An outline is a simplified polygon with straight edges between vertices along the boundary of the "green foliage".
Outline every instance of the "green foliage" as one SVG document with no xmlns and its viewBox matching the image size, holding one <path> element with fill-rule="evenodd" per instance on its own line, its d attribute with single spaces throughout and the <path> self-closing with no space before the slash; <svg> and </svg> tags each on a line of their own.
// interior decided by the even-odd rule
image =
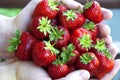
<svg viewBox="0 0 120 80">
<path fill-rule="evenodd" d="M 62 15 L 67 16 L 67 20 L 74 20 L 77 16 L 75 12 L 73 11 L 75 10 L 66 10 L 68 11 L 62 13 L 64 14 Z"/>
<path fill-rule="evenodd" d="M 91 2 L 87 2 L 84 6 L 85 9 L 87 9 L 91 7 L 93 3 L 93 1 L 89 1 Z"/>
<path fill-rule="evenodd" d="M 84 25 L 84 27 L 88 30 L 92 30 L 96 27 L 95 26 L 94 22 L 86 22 Z"/>
<path fill-rule="evenodd" d="M 11 38 L 9 41 L 10 46 L 6 49 L 10 52 L 15 52 L 13 51 L 17 50 L 17 48 L 21 41 L 20 40 L 20 31 L 18 30 L 16 30 L 15 35 L 15 37 Z"/>
<path fill-rule="evenodd" d="M 43 17 L 41 18 L 43 19 L 39 19 L 39 23 L 40 25 L 36 28 L 40 30 L 39 31 L 44 33 L 44 35 L 47 35 L 47 33 L 50 33 L 51 29 L 51 25 L 50 24 L 51 20 L 50 20 L 46 17 L 47 18 Z"/>
<path fill-rule="evenodd" d="M 51 41 L 44 41 L 44 42 L 46 46 L 45 48 L 46 50 L 50 50 L 52 53 L 57 54 L 59 53 L 59 50 L 55 49 L 53 44 L 52 46 L 50 42 Z"/>
<path fill-rule="evenodd" d="M 56 7 L 58 6 L 58 2 L 57 2 L 53 0 L 48 0 L 48 4 L 52 10 L 60 10 Z"/>
<path fill-rule="evenodd" d="M 52 27 L 51 25 L 51 33 L 49 35 L 50 41 L 55 41 L 55 43 L 60 39 L 64 38 L 61 36 L 66 33 L 61 29 L 59 31 L 58 27 Z"/>
<path fill-rule="evenodd" d="M 80 55 L 80 59 L 83 64 L 87 64 L 91 62 L 94 58 L 89 54 L 88 53 L 84 53 L 81 57 Z"/>
<path fill-rule="evenodd" d="M 17 15 L 21 10 L 20 8 L 0 8 L 0 14 L 10 17 L 13 17 Z"/>
<path fill-rule="evenodd" d="M 77 39 L 79 40 L 81 46 L 84 48 L 88 49 L 87 50 L 91 47 L 92 43 L 92 39 L 91 39 L 89 34 L 85 34 L 81 37 Z"/>
</svg>

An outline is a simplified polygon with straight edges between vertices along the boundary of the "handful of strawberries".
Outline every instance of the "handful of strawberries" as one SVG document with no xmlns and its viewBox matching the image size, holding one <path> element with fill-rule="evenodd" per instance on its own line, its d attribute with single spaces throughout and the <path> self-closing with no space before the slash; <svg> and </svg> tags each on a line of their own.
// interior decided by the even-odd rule
<svg viewBox="0 0 120 80">
<path fill-rule="evenodd" d="M 29 28 L 29 32 L 23 32 L 21 35 L 19 30 L 16 31 L 16 33 L 15 37 L 10 39 L 9 42 L 11 46 L 8 47 L 8 51 L 10 52 L 14 51 L 17 58 L 24 61 L 31 60 L 32 60 L 35 65 L 40 66 L 46 69 L 51 77 L 53 79 L 57 79 L 61 78 L 65 76 L 69 73 L 75 70 L 82 69 L 88 70 L 90 73 L 91 77 L 96 77 L 94 78 L 100 79 L 113 69 L 114 64 L 114 60 L 112 60 L 112 56 L 109 52 L 104 40 L 101 39 L 99 35 L 99 31 L 96 24 L 101 22 L 103 18 L 101 10 L 101 8 L 98 2 L 94 1 L 89 2 L 84 5 L 84 9 L 82 13 L 81 10 L 76 10 L 68 9 L 66 5 L 64 3 L 60 3 L 56 2 L 53 0 L 42 0 L 37 6 L 34 12 L 33 13 Z"/>
</svg>

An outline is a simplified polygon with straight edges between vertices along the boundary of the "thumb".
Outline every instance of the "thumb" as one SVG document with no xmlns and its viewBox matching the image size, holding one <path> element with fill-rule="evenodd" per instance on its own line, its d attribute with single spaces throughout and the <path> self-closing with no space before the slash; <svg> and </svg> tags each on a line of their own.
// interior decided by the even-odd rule
<svg viewBox="0 0 120 80">
<path fill-rule="evenodd" d="M 38 3 L 42 1 L 40 0 L 31 0 L 23 10 L 18 14 L 14 20 L 15 20 L 16 27 L 20 28 L 19 29 L 19 30 L 24 31 L 28 28 L 25 26 L 28 26 L 28 24 L 31 19 L 32 14 Z"/>
<path fill-rule="evenodd" d="M 56 80 L 89 80 L 90 76 L 90 73 L 88 71 L 84 70 L 79 70 L 72 72 L 67 75 L 66 77 L 59 79 Z"/>
</svg>

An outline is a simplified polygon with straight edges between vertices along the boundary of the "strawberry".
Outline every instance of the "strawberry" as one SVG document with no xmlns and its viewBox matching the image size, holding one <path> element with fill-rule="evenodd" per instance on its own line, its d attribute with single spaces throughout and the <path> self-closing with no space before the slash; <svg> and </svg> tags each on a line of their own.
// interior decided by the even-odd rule
<svg viewBox="0 0 120 80">
<path fill-rule="evenodd" d="M 103 77 L 113 69 L 114 64 L 114 60 L 112 60 L 112 57 L 107 48 L 105 44 L 105 41 L 101 39 L 97 39 L 96 44 L 94 46 L 94 50 L 92 50 L 96 53 L 95 54 L 97 57 L 100 63 L 100 65 L 98 69 L 94 74 L 94 76 L 98 78 L 99 79 L 101 79 Z"/>
<path fill-rule="evenodd" d="M 91 35 L 90 35 L 89 31 L 83 28 L 78 28 L 74 30 L 71 35 L 70 42 L 73 43 L 73 44 L 77 50 L 81 53 L 87 52 L 90 48 L 91 47 L 92 39 Z"/>
<path fill-rule="evenodd" d="M 10 42 L 10 43 L 13 45 L 9 47 L 8 50 L 13 52 L 14 50 L 15 52 L 15 53 L 18 59 L 23 60 L 31 60 L 32 58 L 32 53 L 31 53 L 34 46 L 37 42 L 37 40 L 27 32 L 23 32 L 20 37 L 20 32 L 18 31 L 16 31 L 16 37 L 11 39 Z"/>
<path fill-rule="evenodd" d="M 45 17 L 47 18 L 43 17 L 37 17 L 35 18 L 31 21 L 30 28 L 31 33 L 37 38 L 43 39 L 47 38 L 50 32 L 51 28 L 50 29 L 51 25 L 50 22 L 52 21 L 47 19 L 49 18 Z"/>
<path fill-rule="evenodd" d="M 73 44 L 69 44 L 66 48 L 63 48 L 63 52 L 61 54 L 62 60 L 66 62 L 63 63 L 66 63 L 70 65 L 74 64 L 77 60 L 79 55 L 79 53 L 76 49 L 75 51 L 75 48 Z"/>
<path fill-rule="evenodd" d="M 49 65 L 48 68 L 48 72 L 51 77 L 51 78 L 56 79 L 58 79 L 67 75 L 69 71 L 69 67 L 65 64 L 64 64 L 58 59 L 57 59 L 52 63 L 54 64 Z"/>
<path fill-rule="evenodd" d="M 66 5 L 62 4 L 61 4 L 56 7 L 59 9 L 58 14 L 63 14 L 61 13 L 67 10 L 67 9 Z"/>
<path fill-rule="evenodd" d="M 74 29 L 80 26 L 80 27 L 84 24 L 86 20 L 84 16 L 83 15 L 83 14 L 76 12 L 73 10 L 66 10 L 65 12 L 61 12 L 63 13 L 59 15 L 59 20 L 64 27 L 68 29 Z"/>
<path fill-rule="evenodd" d="M 39 3 L 38 4 L 36 7 L 34 12 L 32 16 L 33 18 L 36 17 L 40 16 L 49 17 L 47 18 L 51 19 L 55 18 L 59 9 L 57 8 L 58 4 L 58 3 L 53 0 L 43 0 Z"/>
<path fill-rule="evenodd" d="M 95 41 L 96 41 L 98 34 L 98 27 L 93 23 L 95 22 L 87 22 L 84 24 L 84 28 L 86 28 L 90 33 L 92 37 L 92 40 Z"/>
<path fill-rule="evenodd" d="M 86 3 L 84 7 L 84 12 L 83 12 L 86 18 L 89 19 L 89 20 L 95 22 L 93 23 L 98 23 L 102 21 L 103 19 L 103 15 L 101 9 L 101 8 L 98 2 L 94 1 L 93 1 Z"/>
<path fill-rule="evenodd" d="M 34 46 L 32 54 L 33 60 L 34 63 L 39 66 L 47 66 L 53 62 L 56 58 L 56 54 L 60 52 L 59 51 L 53 47 L 54 46 L 50 44 L 50 41 L 46 42 L 48 41 L 42 41 L 40 42 L 39 42 Z"/>
<path fill-rule="evenodd" d="M 98 69 L 99 65 L 99 61 L 95 55 L 93 54 L 95 53 L 90 52 L 86 52 L 88 53 L 85 53 L 79 56 L 81 57 L 78 59 L 77 66 L 79 69 L 84 69 L 89 71 L 91 76 L 92 76 L 97 69 Z"/>
<path fill-rule="evenodd" d="M 70 38 L 70 35 L 68 30 L 62 26 L 57 26 L 59 27 L 50 27 L 52 28 L 51 31 L 50 36 L 49 34 L 50 41 L 54 42 L 55 44 L 56 49 L 57 48 L 61 48 L 67 45 L 68 42 Z"/>
<path fill-rule="evenodd" d="M 110 54 L 107 49 L 106 50 L 99 52 L 96 53 L 96 55 L 100 63 L 100 65 L 98 69 L 94 74 L 93 76 L 98 78 L 99 79 L 103 78 L 103 77 L 113 69 L 114 65 L 114 59 L 113 61 L 109 55 L 110 55 Z"/>
</svg>

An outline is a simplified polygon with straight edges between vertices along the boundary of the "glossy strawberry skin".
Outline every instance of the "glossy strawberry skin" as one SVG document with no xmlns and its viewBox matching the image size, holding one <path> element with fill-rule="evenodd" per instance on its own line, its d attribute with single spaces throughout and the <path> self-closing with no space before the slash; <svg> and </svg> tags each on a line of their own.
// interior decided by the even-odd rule
<svg viewBox="0 0 120 80">
<path fill-rule="evenodd" d="M 52 65 L 48 66 L 48 72 L 50 76 L 54 79 L 58 79 L 63 77 L 67 75 L 69 71 L 69 67 L 65 64 L 50 64 Z"/>
<path fill-rule="evenodd" d="M 93 42 L 95 42 L 98 36 L 98 27 L 96 26 L 93 30 L 89 30 L 90 34 L 91 34 Z"/>
<path fill-rule="evenodd" d="M 84 35 L 82 34 L 90 34 L 89 31 L 83 28 L 79 28 L 75 29 L 72 33 L 70 38 L 70 42 L 74 44 L 73 45 L 75 46 L 76 50 L 78 50 L 80 54 L 81 53 L 87 52 L 87 49 L 82 47 L 80 44 L 80 41 L 77 39 L 80 38 Z M 90 38 L 92 39 L 91 35 Z"/>
<path fill-rule="evenodd" d="M 33 18 L 36 17 L 40 16 L 49 17 L 47 18 L 51 19 L 55 18 L 57 14 L 57 10 L 53 10 L 49 7 L 48 2 L 48 0 L 42 0 L 36 7 L 34 12 L 32 16 Z"/>
<path fill-rule="evenodd" d="M 76 13 L 77 18 L 76 18 L 73 20 L 67 20 L 67 17 L 62 14 L 59 15 L 59 20 L 60 22 L 65 28 L 70 29 L 74 29 L 78 27 L 80 27 L 84 24 L 86 19 L 85 18 L 81 13 Z"/>
<path fill-rule="evenodd" d="M 84 69 L 89 71 L 91 76 L 93 75 L 98 68 L 99 66 L 99 61 L 95 55 L 94 53 L 90 52 L 86 53 L 93 57 L 93 59 L 90 63 L 86 64 L 83 64 L 80 59 L 78 59 L 77 66 L 78 69 Z M 84 54 L 80 55 L 81 56 Z"/>
<path fill-rule="evenodd" d="M 94 1 L 93 2 L 93 3 L 91 7 L 87 9 L 84 9 L 84 13 L 85 17 L 91 21 L 96 22 L 94 23 L 98 23 L 102 21 L 103 19 L 103 15 L 101 9 L 101 8 L 98 2 Z"/>
<path fill-rule="evenodd" d="M 75 63 L 76 63 L 77 59 L 78 59 L 80 54 L 79 53 L 77 50 L 73 50 L 73 52 L 71 53 L 75 54 L 75 56 L 71 56 L 70 59 L 67 64 L 71 65 Z"/>
<path fill-rule="evenodd" d="M 62 39 L 59 39 L 55 45 L 56 48 L 61 48 L 65 46 L 66 46 L 70 39 L 70 34 L 68 30 L 62 26 L 58 26 L 59 31 L 60 30 L 63 30 L 64 32 L 63 36 L 62 34 Z"/>
<path fill-rule="evenodd" d="M 66 5 L 58 5 L 57 8 L 59 8 L 58 14 L 63 14 L 61 13 L 67 10 L 67 9 Z"/>
<path fill-rule="evenodd" d="M 30 30 L 31 32 L 36 38 L 43 39 L 47 38 L 49 34 L 47 33 L 45 36 L 44 33 L 39 31 L 40 30 L 36 28 L 39 26 L 40 26 L 39 19 L 42 19 L 41 15 L 40 17 L 37 17 L 33 18 L 33 19 L 30 24 Z"/>
<path fill-rule="evenodd" d="M 100 65 L 97 71 L 95 72 L 94 76 L 98 78 L 99 79 L 103 78 L 103 77 L 113 69 L 114 65 L 114 60 L 110 59 L 109 59 L 101 52 L 97 52 L 96 55 L 100 63 Z"/>
<path fill-rule="evenodd" d="M 32 53 L 31 53 L 35 44 L 37 43 L 37 40 L 27 32 L 23 32 L 20 38 L 21 43 L 19 44 L 17 49 L 15 53 L 16 53 L 17 58 L 21 60 L 31 60 L 32 58 Z"/>
<path fill-rule="evenodd" d="M 32 54 L 34 64 L 38 65 L 39 66 L 47 66 L 53 62 L 56 58 L 56 55 L 49 50 L 45 50 L 46 45 L 45 44 L 44 42 L 39 42 L 34 46 Z"/>
</svg>

